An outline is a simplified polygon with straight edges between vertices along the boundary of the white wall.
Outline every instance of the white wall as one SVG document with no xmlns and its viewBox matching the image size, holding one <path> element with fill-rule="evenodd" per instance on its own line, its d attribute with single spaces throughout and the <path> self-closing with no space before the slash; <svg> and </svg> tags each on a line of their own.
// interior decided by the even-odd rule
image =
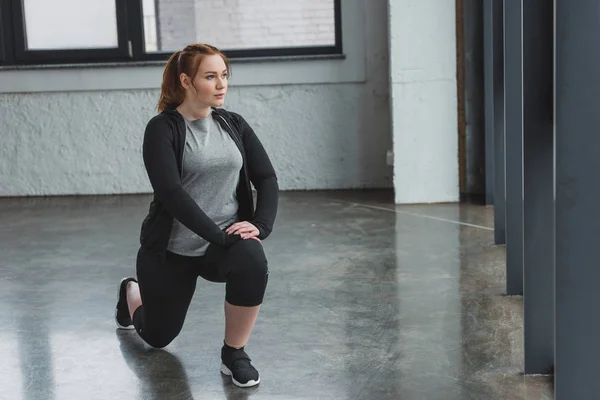
<svg viewBox="0 0 600 400">
<path fill-rule="evenodd" d="M 392 170 L 385 163 L 386 150 L 392 146 L 389 128 L 389 82 L 386 13 L 385 2 L 373 2 L 365 6 L 364 0 L 343 0 L 345 60 L 315 60 L 234 64 L 234 77 L 225 107 L 241 113 L 253 126 L 272 158 L 283 190 L 300 189 L 379 188 L 392 186 Z M 155 112 L 161 68 L 155 67 L 82 68 L 81 69 L 0 71 L 0 93 L 0 109 L 2 144 L 0 148 L 0 196 L 141 193 L 150 190 L 141 159 L 141 144 L 145 123 Z M 116 87 L 131 87 L 124 90 L 105 90 Z"/>
<path fill-rule="evenodd" d="M 237 49 L 299 46 L 333 45 L 335 41 L 334 8 L 334 0 L 296 0 L 292 1 L 268 0 L 158 0 L 158 9 L 161 50 L 175 50 L 183 47 L 193 38 L 198 42 L 209 43 L 223 49 Z M 144 0 L 144 14 L 154 14 L 154 0 Z M 157 43 L 146 39 L 146 45 L 155 48 Z"/>
<path fill-rule="evenodd" d="M 459 200 L 458 173 L 458 141 L 457 126 L 455 0 L 388 0 L 389 8 L 390 83 L 394 158 L 394 183 L 396 203 L 446 202 Z"/>
<path fill-rule="evenodd" d="M 239 48 L 274 47 L 331 45 L 335 44 L 334 5 L 334 0 L 296 0 L 292 1 L 270 0 L 246 0 L 242 2 L 235 0 L 195 0 L 196 12 L 196 36 L 199 41 L 206 41 L 224 49 Z M 214 29 L 215 16 L 219 16 L 219 29 Z M 161 0 L 165 3 L 169 3 L 174 0 Z"/>
</svg>

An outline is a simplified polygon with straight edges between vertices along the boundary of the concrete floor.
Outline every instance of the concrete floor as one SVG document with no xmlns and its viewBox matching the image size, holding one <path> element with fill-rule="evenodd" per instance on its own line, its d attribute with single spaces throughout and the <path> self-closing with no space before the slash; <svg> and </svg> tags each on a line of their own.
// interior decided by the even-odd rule
<svg viewBox="0 0 600 400">
<path fill-rule="evenodd" d="M 263 379 L 258 389 L 237 389 L 219 371 L 223 326 L 223 285 L 200 281 L 182 334 L 164 350 L 152 349 L 142 343 L 134 331 L 116 331 L 113 319 L 116 289 L 121 277 L 133 274 L 139 230 L 150 196 L 25 199 L 0 199 L 0 399 L 79 399 L 375 399 L 430 400 L 553 399 L 552 384 L 549 377 L 523 377 L 522 297 L 504 297 L 504 248 L 489 245 L 493 237 L 491 208 L 469 205 L 393 206 L 390 192 L 319 192 L 315 193 L 282 193 L 275 233 L 264 243 L 270 263 L 269 287 L 259 320 L 247 348 Z"/>
</svg>

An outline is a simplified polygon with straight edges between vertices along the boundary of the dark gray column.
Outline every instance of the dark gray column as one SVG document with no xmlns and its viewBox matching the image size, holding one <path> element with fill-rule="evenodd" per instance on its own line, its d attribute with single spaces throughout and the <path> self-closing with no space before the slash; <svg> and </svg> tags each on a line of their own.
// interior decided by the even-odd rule
<svg viewBox="0 0 600 400">
<path fill-rule="evenodd" d="M 494 201 L 494 117 L 494 74 L 493 19 L 493 11 L 492 0 L 484 0 L 483 5 L 483 46 L 484 54 L 483 61 L 484 83 L 484 117 L 485 139 L 485 158 L 486 180 L 486 196 L 485 201 L 486 205 L 493 205 Z"/>
<path fill-rule="evenodd" d="M 494 41 L 493 45 L 494 57 L 494 206 L 495 230 L 494 235 L 496 244 L 505 244 L 506 233 L 505 216 L 505 112 L 504 85 L 504 61 L 503 48 L 504 44 L 503 5 L 503 0 L 493 0 L 493 29 Z"/>
<path fill-rule="evenodd" d="M 553 20 L 553 0 L 525 0 L 523 4 L 523 81 L 524 191 L 523 223 L 524 229 L 524 327 L 525 374 L 546 374 L 551 372 L 554 362 L 554 213 L 553 188 L 554 182 L 553 159 L 553 47 L 554 43 Z"/>
<path fill-rule="evenodd" d="M 503 0 L 492 0 L 494 16 L 494 129 L 494 240 L 496 244 L 506 244 L 506 198 L 504 164 L 505 166 L 504 141 L 504 120 L 505 116 L 504 111 L 504 21 Z"/>
<path fill-rule="evenodd" d="M 506 198 L 506 286 L 508 295 L 518 295 L 523 293 L 523 189 L 523 117 L 522 54 L 522 0 L 504 1 L 504 45 L 505 112 L 506 118 L 505 122 Z"/>
<path fill-rule="evenodd" d="M 486 177 L 486 202 L 493 199 L 494 211 L 494 240 L 496 244 L 505 244 L 505 200 L 504 145 L 504 75 L 503 46 L 503 0 L 484 0 L 483 8 L 484 38 L 484 65 L 485 119 Z"/>
<path fill-rule="evenodd" d="M 485 156 L 484 98 L 483 69 L 483 5 L 481 0 L 462 0 L 464 65 L 464 105 L 466 125 L 465 129 L 466 165 L 465 190 L 473 199 L 482 200 L 486 197 Z"/>
<path fill-rule="evenodd" d="M 600 35 L 600 2 L 596 0 L 555 0 L 556 10 L 556 131 L 555 135 L 556 147 L 556 224 L 556 284 L 555 395 L 557 400 L 584 400 L 600 398 L 600 380 L 598 376 L 598 363 L 600 359 L 600 259 L 598 250 L 600 246 L 600 186 L 598 176 L 600 172 L 600 86 L 600 51 L 597 46 Z"/>
</svg>

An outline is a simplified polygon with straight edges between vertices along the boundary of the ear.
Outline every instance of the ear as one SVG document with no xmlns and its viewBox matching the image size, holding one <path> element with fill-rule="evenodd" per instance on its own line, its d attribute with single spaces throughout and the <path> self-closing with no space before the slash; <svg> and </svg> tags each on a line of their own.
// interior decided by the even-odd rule
<svg viewBox="0 0 600 400">
<path fill-rule="evenodd" d="M 188 89 L 191 85 L 191 83 L 189 78 L 186 73 L 181 73 L 180 76 L 179 75 L 181 85 L 186 89 Z"/>
</svg>

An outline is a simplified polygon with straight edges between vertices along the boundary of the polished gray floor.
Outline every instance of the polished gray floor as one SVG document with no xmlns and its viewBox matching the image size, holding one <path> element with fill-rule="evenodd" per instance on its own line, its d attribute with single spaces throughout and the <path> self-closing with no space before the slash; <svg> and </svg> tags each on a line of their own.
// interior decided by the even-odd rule
<svg viewBox="0 0 600 400">
<path fill-rule="evenodd" d="M 282 193 L 275 233 L 264 243 L 271 268 L 267 297 L 247 349 L 263 380 L 258 389 L 238 389 L 219 373 L 219 350 L 222 342 L 224 285 L 200 281 L 182 334 L 164 350 L 151 349 L 140 341 L 135 332 L 116 330 L 112 319 L 118 279 L 133 273 L 140 224 L 149 203 L 149 196 L 131 196 L 0 200 L 0 399 L 75 399 L 398 399 L 407 400 L 510 399 L 553 399 L 550 377 L 523 377 L 522 297 L 504 297 L 504 248 L 492 246 L 492 210 L 481 206 L 452 204 L 446 205 L 393 206 L 390 192 L 311 192 L 307 193 Z"/>
</svg>

